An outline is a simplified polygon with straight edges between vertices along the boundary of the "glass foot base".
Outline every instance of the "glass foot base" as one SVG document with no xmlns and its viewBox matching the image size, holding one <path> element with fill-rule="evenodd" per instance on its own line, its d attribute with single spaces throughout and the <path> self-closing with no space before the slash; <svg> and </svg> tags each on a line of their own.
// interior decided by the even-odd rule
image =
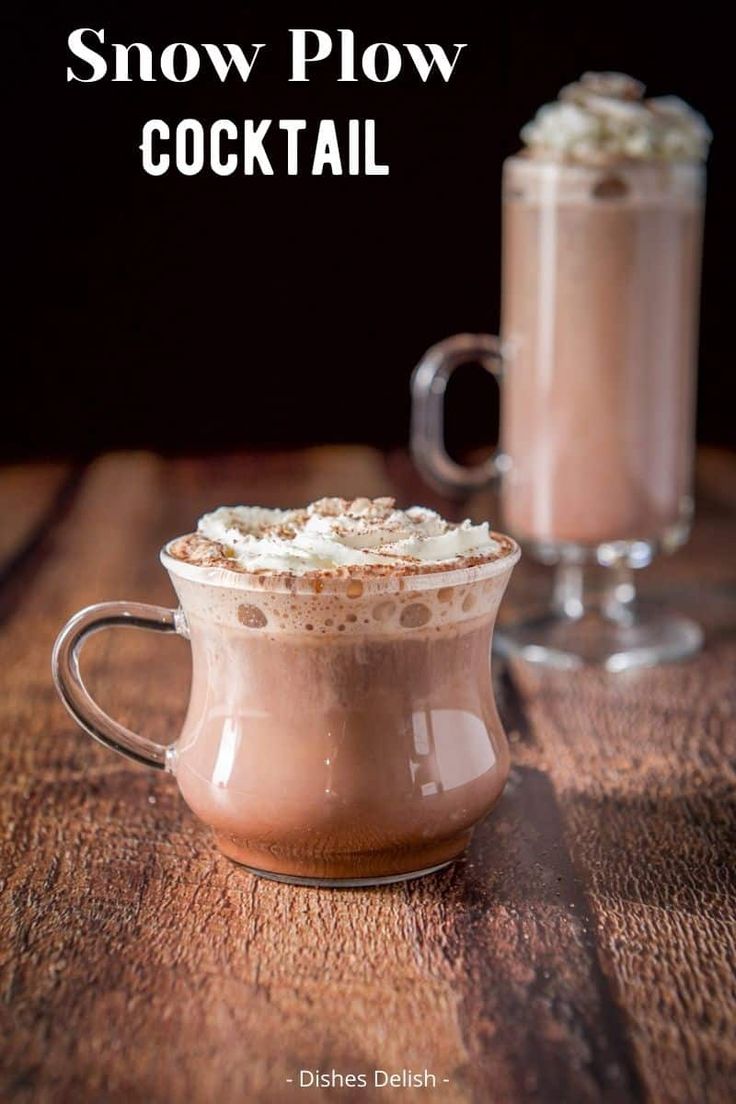
<svg viewBox="0 0 736 1104">
<path fill-rule="evenodd" d="M 683 659 L 699 651 L 703 644 L 703 631 L 696 622 L 682 615 L 645 601 L 638 601 L 621 619 L 608 619 L 597 610 L 587 611 L 579 618 L 552 611 L 530 619 L 497 628 L 494 647 L 499 655 L 510 658 L 520 658 L 539 665 L 566 670 L 578 669 L 585 666 L 596 666 L 611 672 L 618 672 Z"/>
<path fill-rule="evenodd" d="M 307 877 L 289 874 L 282 874 L 255 868 L 246 864 L 239 863 L 243 868 L 253 875 L 269 880 L 289 884 L 312 887 L 344 889 L 378 886 L 407 881 L 429 875 L 442 870 L 449 866 L 453 859 L 434 866 L 416 871 L 384 876 L 372 876 L 353 878 L 342 878 L 334 879 L 314 877 Z M 231 859 L 234 863 L 238 861 Z"/>
</svg>

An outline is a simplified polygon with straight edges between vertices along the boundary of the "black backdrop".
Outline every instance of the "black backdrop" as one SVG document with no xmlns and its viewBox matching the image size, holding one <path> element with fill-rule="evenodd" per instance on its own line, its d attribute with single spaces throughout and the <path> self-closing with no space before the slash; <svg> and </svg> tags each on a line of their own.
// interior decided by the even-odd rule
<svg viewBox="0 0 736 1104">
<path fill-rule="evenodd" d="M 585 69 L 621 68 L 646 80 L 652 94 L 677 92 L 703 112 L 718 135 L 711 157 L 702 320 L 699 433 L 702 440 L 732 443 L 734 389 L 726 291 L 731 265 L 723 243 L 728 217 L 725 151 L 732 107 L 726 30 L 701 3 L 685 18 L 671 5 L 482 4 L 458 0 L 448 6 L 349 4 L 214 1 L 190 11 L 182 4 L 69 0 L 47 12 L 26 3 L 4 19 L 6 180 L 13 197 L 6 202 L 5 393 L 2 446 L 5 456 L 82 453 L 101 448 L 144 445 L 180 451 L 254 444 L 359 440 L 388 444 L 406 440 L 410 370 L 425 347 L 451 332 L 498 327 L 499 171 L 502 158 L 517 147 L 517 131 L 541 103 Z M 137 151 L 143 121 L 158 116 L 173 123 L 188 115 L 208 122 L 216 118 L 376 118 L 378 158 L 391 165 L 389 177 L 146 176 Z M 66 83 L 67 35 L 79 26 L 104 27 L 107 42 L 143 41 L 155 48 L 174 41 L 268 43 L 248 84 L 200 77 L 188 84 Z M 392 83 L 337 83 L 336 61 L 315 66 L 310 83 L 289 84 L 289 27 L 317 27 L 332 33 L 345 25 L 354 30 L 360 50 L 374 41 L 469 43 L 450 83 L 407 75 Z M 490 435 L 493 397 L 470 369 L 453 389 L 451 436 L 477 442 Z"/>
</svg>

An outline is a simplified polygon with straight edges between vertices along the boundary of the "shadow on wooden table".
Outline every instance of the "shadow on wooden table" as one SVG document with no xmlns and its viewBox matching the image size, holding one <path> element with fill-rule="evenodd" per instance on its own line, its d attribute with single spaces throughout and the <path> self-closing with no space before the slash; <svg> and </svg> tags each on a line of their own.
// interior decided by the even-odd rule
<svg viewBox="0 0 736 1104">
<path fill-rule="evenodd" d="M 598 961 L 594 924 L 564 840 L 563 826 L 554 791 L 545 773 L 523 766 L 513 770 L 505 793 L 495 812 L 478 827 L 467 857 L 442 875 L 406 886 L 417 907 L 418 923 L 432 898 L 448 917 L 446 954 L 453 962 L 461 962 L 465 979 L 461 1004 L 464 1038 L 471 1056 L 470 1077 L 477 1093 L 488 1081 L 501 1053 L 513 1064 L 513 1081 L 531 1095 L 540 1090 L 543 1079 L 545 1099 L 584 1099 L 588 1093 L 611 1099 L 637 1100 L 641 1091 L 611 989 Z"/>
</svg>

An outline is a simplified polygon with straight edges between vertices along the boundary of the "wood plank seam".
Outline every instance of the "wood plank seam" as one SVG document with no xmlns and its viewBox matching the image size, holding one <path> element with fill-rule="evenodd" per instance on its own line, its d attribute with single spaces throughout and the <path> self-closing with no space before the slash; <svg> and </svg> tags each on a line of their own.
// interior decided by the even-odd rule
<svg viewBox="0 0 736 1104">
<path fill-rule="evenodd" d="M 62 523 L 73 507 L 86 473 L 87 465 L 81 464 L 73 468 L 52 499 L 44 513 L 24 541 L 8 559 L 0 572 L 0 627 L 7 621 L 23 594 L 23 582 L 35 574 L 49 548 L 49 540 L 55 528 Z"/>
</svg>

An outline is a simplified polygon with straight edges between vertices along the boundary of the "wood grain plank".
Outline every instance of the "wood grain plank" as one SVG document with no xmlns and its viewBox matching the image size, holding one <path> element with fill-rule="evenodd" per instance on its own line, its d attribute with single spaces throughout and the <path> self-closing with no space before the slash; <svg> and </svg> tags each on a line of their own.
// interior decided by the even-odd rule
<svg viewBox="0 0 736 1104">
<path fill-rule="evenodd" d="M 555 787 L 565 820 L 567 839 L 597 922 L 601 961 L 624 1013 L 651 1099 L 665 1101 L 728 1100 L 736 1073 L 734 1015 L 736 1008 L 736 892 L 732 856 L 736 827 L 736 700 L 733 683 L 736 645 L 722 642 L 686 666 L 618 677 L 599 674 L 543 675 L 517 664 L 514 669 L 535 735 L 534 754 L 517 744 L 517 761 L 528 757 L 547 772 Z"/>
<path fill-rule="evenodd" d="M 59 507 L 75 471 L 75 466 L 64 462 L 39 462 L 26 464 L 9 464 L 0 466 L 0 581 L 9 572 L 12 563 L 38 540 L 47 526 L 52 525 Z"/>
<path fill-rule="evenodd" d="M 428 1068 L 447 1080 L 435 1096 L 445 1102 L 591 1100 L 720 1101 L 733 1059 L 726 1028 L 734 1019 L 727 970 L 734 912 L 723 842 L 732 823 L 725 800 L 731 780 L 724 762 L 733 732 L 732 643 L 725 625 L 696 663 L 617 680 L 596 675 L 554 677 L 523 669 L 499 673 L 500 696 L 517 767 L 500 810 L 478 833 L 467 861 L 431 880 L 379 890 L 338 893 L 259 882 L 222 858 L 178 797 L 173 780 L 135 766 L 88 741 L 65 715 L 51 688 L 48 666 L 52 638 L 65 617 L 84 604 L 115 596 L 167 603 L 173 595 L 155 557 L 164 539 L 189 528 L 197 514 L 221 502 L 296 503 L 326 493 L 391 493 L 417 499 L 406 460 L 357 447 L 179 461 L 125 453 L 92 464 L 69 509 L 32 560 L 28 583 L 0 636 L 0 665 L 8 688 L 0 705 L 4 841 L 0 935 L 5 1098 L 16 1101 L 277 1101 L 304 1098 L 286 1079 L 305 1069 Z M 86 670 L 103 704 L 122 720 L 160 740 L 174 739 L 187 688 L 188 660 L 184 642 L 131 633 L 109 633 L 92 640 Z M 728 590 L 730 579 L 720 501 L 667 586 L 697 583 L 700 563 L 710 586 Z M 397 1089 L 391 1099 L 415 1100 L 417 1091 Z M 517 579 L 522 590 L 536 573 L 527 566 Z M 354 1099 L 383 1100 L 386 1093 L 366 1090 Z M 310 1099 L 330 1100 L 331 1090 L 311 1089 Z"/>
</svg>

